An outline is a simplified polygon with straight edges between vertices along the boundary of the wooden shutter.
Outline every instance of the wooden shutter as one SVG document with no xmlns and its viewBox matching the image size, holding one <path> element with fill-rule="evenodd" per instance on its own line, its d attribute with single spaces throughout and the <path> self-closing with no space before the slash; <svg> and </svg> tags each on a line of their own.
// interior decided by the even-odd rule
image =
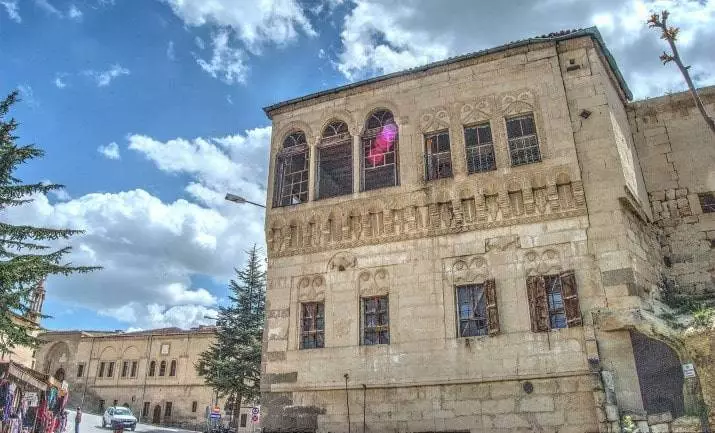
<svg viewBox="0 0 715 433">
<path fill-rule="evenodd" d="M 489 335 L 494 335 L 500 332 L 499 320 L 495 284 L 495 279 L 485 280 L 484 287 L 486 299 L 488 323 L 488 331 Z"/>
<path fill-rule="evenodd" d="M 529 304 L 531 323 L 531 330 L 534 332 L 541 332 L 550 330 L 549 321 L 549 315 L 545 284 L 543 277 L 539 276 L 531 276 L 527 278 L 527 292 Z"/>
<path fill-rule="evenodd" d="M 568 327 L 577 326 L 582 325 L 582 321 L 574 271 L 570 270 L 560 274 L 562 295 L 567 322 Z"/>
</svg>

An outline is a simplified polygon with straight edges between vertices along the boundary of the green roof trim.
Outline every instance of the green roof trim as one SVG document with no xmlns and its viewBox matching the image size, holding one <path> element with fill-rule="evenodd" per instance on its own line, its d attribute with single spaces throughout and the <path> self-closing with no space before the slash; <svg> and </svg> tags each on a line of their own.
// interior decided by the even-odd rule
<svg viewBox="0 0 715 433">
<path fill-rule="evenodd" d="M 453 57 L 424 65 L 356 82 L 277 103 L 263 108 L 268 118 L 272 118 L 272 112 L 282 107 L 332 94 L 366 85 L 380 82 L 395 78 L 426 71 L 434 68 L 454 63 L 535 43 L 556 42 L 585 36 L 589 36 L 597 42 L 627 99 L 632 100 L 633 96 L 622 75 L 613 56 L 608 49 L 597 27 L 572 30 L 567 30 L 537 37 L 517 41 L 491 48 Z"/>
</svg>

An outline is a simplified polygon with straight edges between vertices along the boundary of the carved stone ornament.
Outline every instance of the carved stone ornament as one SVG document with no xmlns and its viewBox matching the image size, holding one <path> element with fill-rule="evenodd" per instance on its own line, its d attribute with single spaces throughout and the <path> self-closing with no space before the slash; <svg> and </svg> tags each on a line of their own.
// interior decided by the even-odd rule
<svg viewBox="0 0 715 433">
<path fill-rule="evenodd" d="M 524 258 L 524 265 L 527 276 L 544 275 L 558 273 L 563 270 L 563 265 L 561 259 L 561 255 L 557 250 L 551 249 L 547 249 L 542 251 L 532 250 L 525 253 Z"/>
<path fill-rule="evenodd" d="M 449 113 L 447 109 L 443 107 L 436 107 L 424 112 L 420 117 L 420 127 L 421 131 L 426 132 L 439 130 L 449 128 L 450 118 Z"/>
<path fill-rule="evenodd" d="M 467 125 L 476 123 L 487 120 L 492 116 L 493 110 L 493 104 L 490 98 L 481 98 L 471 102 L 463 104 L 460 109 L 460 120 L 462 124 Z"/>
<path fill-rule="evenodd" d="M 495 251 L 493 250 L 504 251 L 511 247 L 516 247 L 519 243 L 519 237 L 516 235 L 510 235 L 508 236 L 504 236 L 492 238 L 487 239 L 486 246 L 486 251 Z"/>
<path fill-rule="evenodd" d="M 378 269 L 373 271 L 367 270 L 360 272 L 358 279 L 358 288 L 360 296 L 363 297 L 380 296 L 387 295 L 389 291 L 389 272 L 385 269 Z"/>
<path fill-rule="evenodd" d="M 453 284 L 466 284 L 473 283 L 478 284 L 482 283 L 489 278 L 489 272 L 486 257 L 479 255 L 467 256 L 458 258 L 454 260 L 451 266 L 451 280 Z"/>
<path fill-rule="evenodd" d="M 324 300 L 325 296 L 325 280 L 322 275 L 314 275 L 310 276 L 301 277 L 298 282 L 298 299 L 302 302 L 315 302 Z"/>
<path fill-rule="evenodd" d="M 357 260 L 355 256 L 351 253 L 347 252 L 337 252 L 331 259 L 328 264 L 328 271 L 336 271 L 341 272 L 346 270 L 355 268 L 357 264 Z"/>
<path fill-rule="evenodd" d="M 507 94 L 501 97 L 501 108 L 503 113 L 509 115 L 518 114 L 533 111 L 534 107 L 534 99 L 533 94 L 529 91 L 522 91 L 515 94 Z"/>
</svg>

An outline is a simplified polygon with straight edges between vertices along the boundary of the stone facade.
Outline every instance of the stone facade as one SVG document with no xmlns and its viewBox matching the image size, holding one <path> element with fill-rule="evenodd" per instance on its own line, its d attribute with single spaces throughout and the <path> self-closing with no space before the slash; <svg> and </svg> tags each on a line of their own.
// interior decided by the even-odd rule
<svg viewBox="0 0 715 433">
<path fill-rule="evenodd" d="M 677 338 L 657 316 L 663 271 L 662 234 L 651 199 L 652 161 L 640 157 L 644 133 L 637 128 L 639 105 L 628 104 L 630 94 L 595 28 L 518 43 L 279 104 L 265 109 L 273 123 L 266 231 L 268 250 L 267 323 L 264 338 L 262 413 L 264 432 L 430 432 L 618 432 L 620 416 L 630 414 L 646 427 L 655 407 L 692 412 L 700 402 L 688 383 L 668 401 L 658 401 L 644 385 L 648 373 L 660 368 L 640 361 L 644 351 L 658 348 L 677 364 L 662 365 L 663 377 L 681 377 L 679 360 L 687 356 Z M 395 186 L 365 191 L 364 169 L 373 149 L 363 147 L 366 121 L 377 110 L 388 110 L 393 116 L 399 180 Z M 325 127 L 336 119 L 348 124 L 340 139 L 352 144 L 352 193 L 326 198 L 318 197 L 321 149 L 326 146 Z M 289 206 L 275 199 L 285 168 L 282 163 L 285 138 L 298 131 L 306 136 L 308 189 Z M 487 332 L 482 336 L 461 337 L 458 287 L 485 287 Z M 496 169 L 470 174 L 464 127 L 490 124 Z M 540 156 L 534 163 L 512 165 L 517 148 L 510 147 L 508 125 L 511 118 L 533 115 Z M 426 181 L 425 137 L 437 131 L 449 134 L 450 176 Z M 389 321 L 389 344 L 365 344 L 366 300 L 385 296 Z M 550 322 L 553 305 L 539 299 L 539 283 L 561 275 L 565 323 Z M 307 307 L 322 305 L 322 348 L 302 348 Z M 706 126 L 693 117 L 689 126 L 707 144 Z M 669 428 L 671 422 L 653 417 L 651 424 Z"/>
<path fill-rule="evenodd" d="M 40 323 L 46 291 L 42 280 L 34 289 L 31 294 L 29 310 L 25 316 L 18 315 L 11 312 L 11 320 L 17 325 L 25 328 L 30 335 L 37 336 L 41 330 Z M 12 353 L 0 353 L 0 361 L 12 361 L 34 370 L 36 366 L 36 361 L 35 356 L 36 352 L 33 347 L 23 346 L 18 346 L 12 349 Z"/>
<path fill-rule="evenodd" d="M 115 404 L 128 406 L 144 422 L 160 424 L 203 423 L 206 419 L 206 409 L 215 403 L 215 393 L 196 372 L 194 365 L 200 353 L 206 350 L 213 341 L 215 334 L 213 327 L 201 327 L 189 330 L 173 328 L 136 332 L 50 331 L 40 336 L 44 343 L 37 351 L 37 369 L 55 377 L 64 376 L 70 387 L 70 406 L 83 406 L 84 411 L 98 413 Z M 241 413 L 246 414 L 250 412 L 250 408 L 243 408 Z M 225 402 L 221 400 L 220 407 L 224 410 Z M 155 369 L 151 373 L 152 362 Z M 167 415 L 167 404 L 170 408 Z"/>
</svg>

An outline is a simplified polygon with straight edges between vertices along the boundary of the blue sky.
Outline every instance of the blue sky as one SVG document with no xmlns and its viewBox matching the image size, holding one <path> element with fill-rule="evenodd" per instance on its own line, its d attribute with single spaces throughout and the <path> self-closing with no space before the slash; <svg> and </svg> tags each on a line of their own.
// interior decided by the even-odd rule
<svg viewBox="0 0 715 433">
<path fill-rule="evenodd" d="M 242 265 L 246 248 L 264 242 L 261 210 L 223 202 L 222 195 L 229 190 L 258 201 L 264 201 L 270 124 L 260 107 L 311 92 L 560 29 L 598 25 L 635 95 L 640 98 L 684 88 L 675 70 L 659 64 L 658 55 L 665 46 L 644 24 L 649 10 L 670 7 L 673 20 L 683 28 L 682 53 L 695 72 L 700 85 L 715 84 L 715 62 L 706 43 L 715 39 L 715 8 L 711 3 L 632 0 L 445 1 L 413 0 L 400 3 L 386 0 L 255 0 L 0 0 L 0 93 L 20 88 L 23 100 L 12 113 L 21 123 L 21 142 L 34 142 L 47 151 L 46 157 L 23 168 L 19 175 L 27 181 L 46 180 L 66 184 L 66 194 L 51 194 L 1 217 L 11 220 L 86 229 L 87 234 L 73 239 L 72 262 L 103 265 L 105 269 L 92 275 L 49 279 L 45 326 L 54 329 L 80 328 L 115 329 L 201 325 L 223 300 L 233 267 Z"/>
</svg>

